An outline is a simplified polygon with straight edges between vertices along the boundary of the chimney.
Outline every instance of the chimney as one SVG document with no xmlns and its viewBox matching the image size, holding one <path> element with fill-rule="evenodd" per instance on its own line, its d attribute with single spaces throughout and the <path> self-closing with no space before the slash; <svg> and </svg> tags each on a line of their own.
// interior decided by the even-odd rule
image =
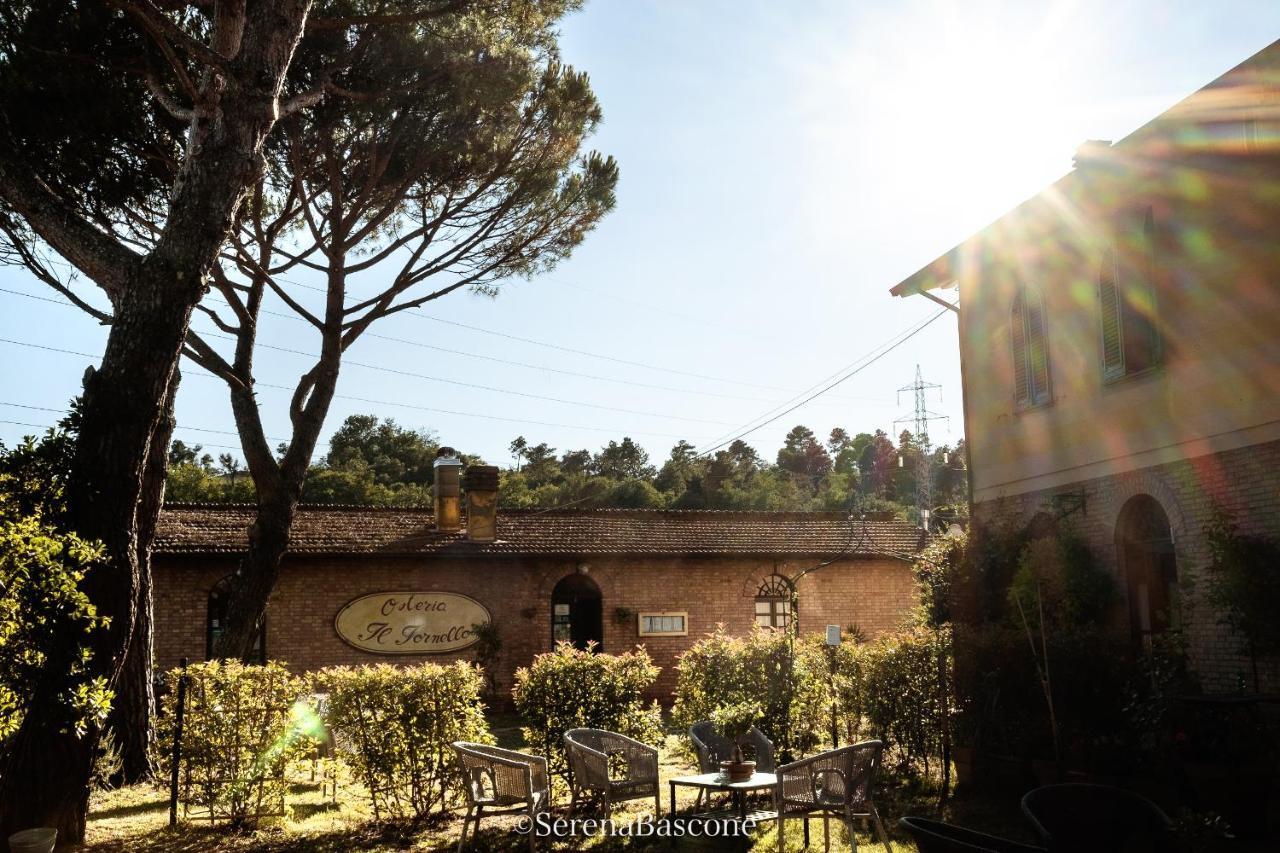
<svg viewBox="0 0 1280 853">
<path fill-rule="evenodd" d="M 461 528 L 460 505 L 460 478 L 462 463 L 458 458 L 454 449 L 450 447 L 440 447 L 433 465 L 434 475 L 434 484 L 433 489 L 435 529 L 439 532 L 457 532 Z"/>
<path fill-rule="evenodd" d="M 1091 139 L 1082 143 L 1077 147 L 1073 157 L 1073 169 L 1098 165 L 1107 161 L 1110 155 L 1111 141 Z"/>
<path fill-rule="evenodd" d="M 491 543 L 497 539 L 496 521 L 499 484 L 499 470 L 497 466 L 472 465 L 467 468 L 464 478 L 467 495 L 467 536 L 470 541 L 481 543 Z"/>
</svg>

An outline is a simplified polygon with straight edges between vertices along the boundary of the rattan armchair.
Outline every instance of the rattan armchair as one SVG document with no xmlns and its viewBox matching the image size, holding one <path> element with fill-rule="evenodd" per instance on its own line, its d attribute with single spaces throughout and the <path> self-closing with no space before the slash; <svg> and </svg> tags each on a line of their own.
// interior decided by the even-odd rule
<svg viewBox="0 0 1280 853">
<path fill-rule="evenodd" d="M 541 757 L 481 744 L 460 741 L 453 744 L 463 775 L 468 808 L 463 824 L 458 849 L 461 853 L 466 842 L 468 823 L 474 820 L 474 834 L 478 834 L 482 814 L 525 814 L 532 823 L 539 813 L 547 810 L 551 802 L 546 760 Z M 535 849 L 536 825 L 531 825 L 528 835 L 530 851 Z"/>
<path fill-rule="evenodd" d="M 727 761 L 732 759 L 735 743 L 719 733 L 711 721 L 698 721 L 690 727 L 689 734 L 697 755 L 700 773 L 720 772 L 720 761 Z M 772 773 L 776 767 L 773 743 L 761 732 L 753 726 L 750 731 L 743 739 L 743 750 L 747 760 L 755 760 L 757 772 Z"/>
<path fill-rule="evenodd" d="M 1025 794 L 1021 802 L 1022 811 L 1050 853 L 1116 853 L 1139 850 L 1155 853 L 1183 853 L 1185 846 L 1175 837 L 1171 820 L 1160 807 L 1146 797 L 1131 791 L 1107 785 L 1068 783 L 1039 787 Z"/>
<path fill-rule="evenodd" d="M 564 738 L 570 773 L 571 800 L 570 815 L 575 811 L 580 792 L 600 797 L 607 814 L 616 802 L 653 796 L 656 816 L 661 813 L 657 749 L 621 734 L 597 729 L 578 728 L 566 731 Z"/>
<path fill-rule="evenodd" d="M 919 853 L 1046 853 L 1045 848 L 994 836 L 942 822 L 914 816 L 905 816 L 899 820 L 899 826 L 909 834 L 915 842 Z"/>
<path fill-rule="evenodd" d="M 857 851 L 852 822 L 856 818 L 872 823 L 886 851 L 892 850 L 887 833 L 873 800 L 875 779 L 884 745 L 879 740 L 869 740 L 823 753 L 776 768 L 775 805 L 777 811 L 779 852 L 785 849 L 784 825 L 787 819 L 806 819 L 819 814 L 824 818 L 824 836 L 827 836 L 827 819 L 831 816 L 838 816 L 848 827 L 851 850 Z"/>
</svg>

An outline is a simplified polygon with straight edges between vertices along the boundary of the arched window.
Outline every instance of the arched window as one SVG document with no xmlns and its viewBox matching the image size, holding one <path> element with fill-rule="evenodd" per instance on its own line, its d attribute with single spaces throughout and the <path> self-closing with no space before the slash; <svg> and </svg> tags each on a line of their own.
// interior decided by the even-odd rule
<svg viewBox="0 0 1280 853">
<path fill-rule="evenodd" d="M 755 599 L 755 623 L 762 627 L 779 628 L 784 629 L 790 627 L 795 616 L 792 609 L 793 584 L 786 578 L 775 573 L 766 578 L 757 591 Z"/>
<path fill-rule="evenodd" d="M 212 659 L 214 646 L 225 627 L 227 615 L 227 601 L 233 575 L 228 575 L 219 581 L 210 591 L 207 603 L 206 636 L 206 660 Z M 260 663 L 266 663 L 266 620 L 264 616 L 254 641 L 254 645 L 248 660 Z"/>
<path fill-rule="evenodd" d="M 1040 294 L 1031 287 L 1021 287 L 1015 297 L 1011 313 L 1011 338 L 1014 372 L 1015 400 L 1018 407 L 1027 408 L 1046 404 L 1051 401 L 1049 361 L 1044 303 Z"/>
<path fill-rule="evenodd" d="M 1162 342 L 1157 328 L 1153 280 L 1154 270 L 1154 220 L 1152 211 L 1147 209 L 1140 244 L 1132 253 L 1133 261 L 1122 263 L 1115 248 L 1104 253 L 1099 274 L 1098 285 L 1100 320 L 1101 358 L 1104 381 L 1114 380 L 1151 369 L 1159 363 L 1162 352 Z"/>
<path fill-rule="evenodd" d="M 1118 519 L 1116 533 L 1117 547 L 1126 585 L 1131 633 L 1136 647 L 1149 650 L 1153 638 L 1179 627 L 1177 569 L 1170 523 L 1162 506 L 1151 495 L 1136 495 L 1124 504 Z"/>
</svg>

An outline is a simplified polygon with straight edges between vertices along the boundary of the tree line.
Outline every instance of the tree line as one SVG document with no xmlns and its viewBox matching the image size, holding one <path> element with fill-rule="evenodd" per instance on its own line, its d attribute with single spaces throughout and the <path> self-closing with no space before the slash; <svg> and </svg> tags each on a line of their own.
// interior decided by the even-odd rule
<svg viewBox="0 0 1280 853">
<path fill-rule="evenodd" d="M 508 508 L 549 508 L 563 506 L 626 508 L 803 510 L 841 510 L 854 506 L 913 515 L 921 453 L 928 453 L 934 508 L 952 508 L 964 505 L 967 483 L 962 439 L 954 446 L 930 447 L 904 429 L 895 439 L 882 430 L 853 433 L 836 426 L 822 440 L 811 427 L 796 425 L 770 459 L 741 439 L 712 454 L 699 455 L 694 445 L 682 439 L 672 447 L 666 459 L 656 461 L 629 436 L 596 449 L 560 449 L 519 436 L 510 443 L 501 478 L 500 506 Z M 301 495 L 305 503 L 389 506 L 430 506 L 433 464 L 441 444 L 433 431 L 412 429 L 373 415 L 349 416 L 330 438 L 328 452 L 308 469 Z M 167 500 L 185 502 L 253 502 L 254 483 L 231 453 L 215 459 L 200 448 L 176 441 L 171 445 Z M 482 458 L 462 452 L 463 462 L 483 464 Z"/>
</svg>

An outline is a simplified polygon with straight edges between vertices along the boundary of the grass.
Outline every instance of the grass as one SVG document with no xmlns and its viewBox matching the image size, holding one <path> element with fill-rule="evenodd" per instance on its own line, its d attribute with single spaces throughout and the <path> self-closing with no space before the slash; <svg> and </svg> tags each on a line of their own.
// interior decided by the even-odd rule
<svg viewBox="0 0 1280 853">
<path fill-rule="evenodd" d="M 308 763 L 294 769 L 286 817 L 269 820 L 253 831 L 237 832 L 203 822 L 179 821 L 177 829 L 168 829 L 168 791 L 150 786 L 135 786 L 94 794 L 87 831 L 86 849 L 100 853 L 204 853 L 208 851 L 242 851 L 246 853 L 336 853 L 348 851 L 440 851 L 456 849 L 462 816 L 456 812 L 438 820 L 415 823 L 374 823 L 361 785 L 349 778 L 340 778 L 336 802 L 322 794 L 320 780 L 312 781 Z M 1022 822 L 1015 797 L 959 795 L 940 808 L 935 788 L 888 776 L 876 797 L 896 851 L 914 851 L 916 847 L 897 830 L 896 819 L 906 813 L 938 817 L 1016 839 L 1031 840 Z M 586 849 L 603 852 L 674 848 L 668 839 L 615 836 L 579 837 L 554 843 L 554 849 Z M 516 817 L 485 818 L 481 833 L 468 851 L 527 851 L 527 839 L 514 831 Z M 669 732 L 660 751 L 663 809 L 668 808 L 667 778 L 697 772 L 680 733 Z M 518 718 L 496 715 L 491 721 L 494 734 L 503 746 L 521 747 Z M 616 806 L 612 816 L 616 827 L 652 812 L 652 800 L 638 800 Z M 752 850 L 776 851 L 776 826 L 771 822 L 756 829 Z M 801 822 L 789 820 L 786 833 L 788 851 L 803 849 Z M 885 849 L 864 829 L 857 833 L 858 851 L 876 853 Z M 683 812 L 693 808 L 696 792 L 678 787 L 677 806 Z M 833 849 L 849 849 L 845 831 L 831 823 Z M 568 796 L 556 793 L 556 814 L 567 815 Z M 812 822 L 812 844 L 822 845 L 822 821 Z M 708 848 L 684 839 L 675 849 L 734 849 L 727 846 Z M 538 849 L 548 849 L 544 840 Z"/>
</svg>

